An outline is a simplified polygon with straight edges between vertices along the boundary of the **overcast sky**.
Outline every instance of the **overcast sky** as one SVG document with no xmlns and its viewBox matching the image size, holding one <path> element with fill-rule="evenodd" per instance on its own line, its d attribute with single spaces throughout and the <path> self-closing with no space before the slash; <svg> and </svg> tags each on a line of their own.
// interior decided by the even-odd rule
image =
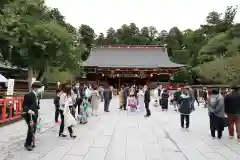
<svg viewBox="0 0 240 160">
<path fill-rule="evenodd" d="M 160 32 L 163 28 L 168 31 L 171 27 L 176 26 L 182 30 L 190 28 L 194 29 L 198 28 L 200 24 L 203 24 L 208 13 L 214 10 L 218 12 L 222 12 L 226 9 L 227 5 L 231 5 L 240 4 L 240 0 L 165 0 L 167 1 L 159 0 L 45 0 L 47 5 L 52 8 L 58 8 L 65 17 L 67 22 L 71 23 L 73 26 L 77 27 L 82 24 L 86 24 L 93 28 L 97 34 L 101 32 L 105 33 L 108 28 L 112 27 L 116 29 L 120 27 L 123 24 L 128 24 L 132 22 L 136 23 L 138 27 L 154 25 Z M 235 22 L 240 22 L 240 7 L 235 20 Z"/>
</svg>

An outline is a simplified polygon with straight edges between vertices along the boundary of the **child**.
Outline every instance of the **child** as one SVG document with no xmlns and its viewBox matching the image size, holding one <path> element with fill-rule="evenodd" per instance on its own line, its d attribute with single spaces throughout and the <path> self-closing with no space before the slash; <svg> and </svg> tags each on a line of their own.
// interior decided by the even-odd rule
<svg viewBox="0 0 240 160">
<path fill-rule="evenodd" d="M 191 100 L 189 93 L 189 91 L 186 87 L 185 89 L 184 87 L 183 92 L 180 97 L 180 106 L 179 111 L 181 115 L 181 128 L 184 129 L 184 121 L 186 121 L 186 130 L 188 130 L 190 122 L 190 115 L 193 109 L 192 107 Z"/>
<path fill-rule="evenodd" d="M 135 112 L 137 108 L 137 101 L 134 95 L 132 94 L 131 94 L 128 100 L 128 106 L 130 107 L 130 111 L 133 112 Z"/>
<path fill-rule="evenodd" d="M 80 109 L 79 120 L 80 124 L 84 124 L 87 123 L 88 113 L 88 108 L 89 106 L 88 99 L 89 98 L 85 97 L 83 99 L 82 105 Z"/>
<path fill-rule="evenodd" d="M 55 123 L 60 123 L 58 120 L 59 115 L 60 101 L 60 90 L 56 90 L 56 96 L 54 98 L 55 112 Z"/>
</svg>

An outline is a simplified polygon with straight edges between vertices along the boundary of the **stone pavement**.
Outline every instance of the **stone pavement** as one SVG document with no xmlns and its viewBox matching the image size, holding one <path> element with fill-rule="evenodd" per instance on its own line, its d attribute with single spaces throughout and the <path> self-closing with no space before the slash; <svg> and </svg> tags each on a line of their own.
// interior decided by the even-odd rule
<svg viewBox="0 0 240 160">
<path fill-rule="evenodd" d="M 78 124 L 75 128 L 77 139 L 65 138 L 58 138 L 58 133 L 59 125 L 55 125 L 53 121 L 54 107 L 51 100 L 42 100 L 41 105 L 41 115 L 43 119 L 43 128 L 40 134 L 37 135 L 37 146 L 34 151 L 30 152 L 25 151 L 23 147 L 26 130 L 26 124 L 22 121 L 0 128 L 0 160 L 88 160 L 240 160 L 240 145 L 234 140 L 230 140 L 227 135 L 227 129 L 225 129 L 223 140 L 213 140 L 209 135 L 208 118 L 206 109 L 200 107 L 196 107 L 196 111 L 191 115 L 189 132 L 180 130 L 180 116 L 170 108 L 169 112 L 161 112 L 160 108 L 151 108 L 153 115 L 149 118 L 143 118 L 144 113 L 133 113 L 126 111 L 118 111 L 118 99 L 114 98 L 111 103 L 111 113 L 103 113 L 103 104 L 100 105 L 101 114 L 97 117 L 90 117 L 88 124 L 82 125 Z"/>
</svg>

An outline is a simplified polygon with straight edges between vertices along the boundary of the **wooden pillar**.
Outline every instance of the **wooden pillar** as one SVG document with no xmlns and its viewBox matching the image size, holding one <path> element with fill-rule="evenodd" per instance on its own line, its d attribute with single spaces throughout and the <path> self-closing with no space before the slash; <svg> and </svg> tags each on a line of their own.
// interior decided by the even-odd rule
<svg viewBox="0 0 240 160">
<path fill-rule="evenodd" d="M 146 82 L 147 86 L 150 82 L 150 78 L 152 77 L 148 76 L 147 79 L 147 84 Z"/>
<path fill-rule="evenodd" d="M 99 76 L 98 73 L 96 77 L 97 81 L 97 83 L 96 81 L 98 87 L 99 85 Z"/>
<path fill-rule="evenodd" d="M 108 86 L 108 82 L 107 77 L 104 73 L 104 83 L 107 83 Z"/>
<path fill-rule="evenodd" d="M 118 78 L 118 87 L 120 90 L 121 86 L 121 81 L 119 76 Z"/>
</svg>

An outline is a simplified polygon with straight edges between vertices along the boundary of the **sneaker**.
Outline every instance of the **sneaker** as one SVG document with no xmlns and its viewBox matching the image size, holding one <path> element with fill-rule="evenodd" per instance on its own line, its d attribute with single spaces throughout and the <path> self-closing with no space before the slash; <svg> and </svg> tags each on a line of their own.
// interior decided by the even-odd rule
<svg viewBox="0 0 240 160">
<path fill-rule="evenodd" d="M 189 131 L 189 128 L 186 128 L 186 131 Z"/>
<path fill-rule="evenodd" d="M 183 127 L 180 128 L 182 129 L 180 130 L 185 131 L 185 128 Z"/>
<path fill-rule="evenodd" d="M 235 137 L 233 136 L 229 136 L 230 139 L 233 139 Z"/>
</svg>

